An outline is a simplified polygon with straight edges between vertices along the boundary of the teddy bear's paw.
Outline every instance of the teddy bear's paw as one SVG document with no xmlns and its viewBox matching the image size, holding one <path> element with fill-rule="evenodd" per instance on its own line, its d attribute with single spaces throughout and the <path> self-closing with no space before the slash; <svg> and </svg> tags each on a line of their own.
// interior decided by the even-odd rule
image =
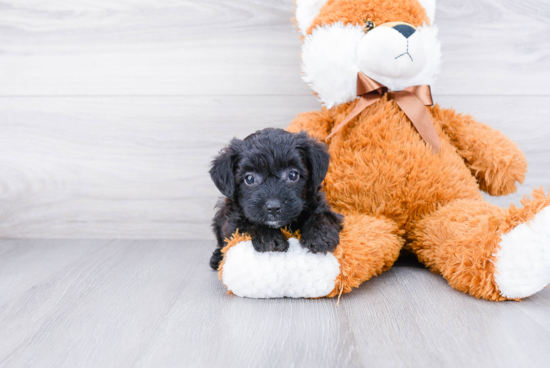
<svg viewBox="0 0 550 368">
<path fill-rule="evenodd" d="M 495 279 L 502 296 L 512 299 L 523 298 L 532 295 L 546 287 L 550 282 L 550 207 L 546 207 L 536 215 L 533 220 L 519 225 L 510 232 L 501 236 L 500 248 L 496 254 L 495 267 Z"/>
<path fill-rule="evenodd" d="M 241 297 L 258 298 L 302 297 L 311 298 L 327 296 L 335 287 L 336 279 L 340 272 L 340 264 L 333 254 L 314 254 L 301 247 L 297 238 L 289 238 L 289 249 L 285 252 L 268 251 L 260 253 L 255 250 L 251 241 L 241 241 L 229 249 L 226 253 L 221 275 L 222 281 L 230 291 Z"/>
</svg>

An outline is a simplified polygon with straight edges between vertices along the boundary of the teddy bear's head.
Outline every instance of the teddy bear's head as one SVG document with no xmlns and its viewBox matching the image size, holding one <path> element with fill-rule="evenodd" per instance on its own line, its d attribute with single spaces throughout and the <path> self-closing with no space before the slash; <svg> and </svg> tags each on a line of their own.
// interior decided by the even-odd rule
<svg viewBox="0 0 550 368">
<path fill-rule="evenodd" d="M 432 85 L 438 72 L 441 58 L 440 44 L 437 38 L 437 29 L 433 24 L 435 13 L 435 0 L 297 0 L 296 19 L 300 31 L 304 37 L 304 43 L 302 49 L 302 70 L 304 79 L 327 108 L 354 100 L 356 96 L 357 73 L 361 72 L 392 90 L 397 91 L 416 85 Z"/>
</svg>

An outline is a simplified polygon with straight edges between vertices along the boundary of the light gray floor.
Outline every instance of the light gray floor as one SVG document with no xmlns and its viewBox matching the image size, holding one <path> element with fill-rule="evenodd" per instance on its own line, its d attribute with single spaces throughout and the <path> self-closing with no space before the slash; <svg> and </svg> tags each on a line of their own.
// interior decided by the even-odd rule
<svg viewBox="0 0 550 368">
<path fill-rule="evenodd" d="M 9 367 L 361 367 L 548 367 L 550 360 L 550 291 L 546 290 L 522 302 L 490 302 L 476 299 L 450 288 L 443 279 L 411 261 L 404 260 L 388 272 L 371 280 L 352 293 L 343 296 L 338 307 L 335 299 L 296 299 L 256 300 L 227 295 L 216 274 L 206 265 L 214 243 L 208 241 L 174 240 L 1 240 L 0 248 L 0 367 Z"/>
</svg>

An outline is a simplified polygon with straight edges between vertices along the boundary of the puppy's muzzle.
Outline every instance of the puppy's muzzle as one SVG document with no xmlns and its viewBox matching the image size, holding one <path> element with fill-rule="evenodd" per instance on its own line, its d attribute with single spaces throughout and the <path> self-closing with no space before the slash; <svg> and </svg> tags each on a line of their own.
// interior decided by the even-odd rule
<svg viewBox="0 0 550 368">
<path fill-rule="evenodd" d="M 271 199 L 266 202 L 265 208 L 267 215 L 267 220 L 265 224 L 273 228 L 279 228 L 283 223 L 280 218 L 281 212 L 281 202 L 276 199 Z"/>
<path fill-rule="evenodd" d="M 281 211 L 281 204 L 279 200 L 271 199 L 266 202 L 266 208 L 269 215 L 274 216 L 279 215 Z"/>
</svg>

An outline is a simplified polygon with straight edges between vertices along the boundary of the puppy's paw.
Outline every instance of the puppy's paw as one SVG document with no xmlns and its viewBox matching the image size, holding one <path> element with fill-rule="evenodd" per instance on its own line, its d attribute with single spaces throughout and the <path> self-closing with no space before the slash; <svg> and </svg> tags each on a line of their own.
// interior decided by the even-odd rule
<svg viewBox="0 0 550 368">
<path fill-rule="evenodd" d="M 223 255 L 221 251 L 221 248 L 217 248 L 213 253 L 210 260 L 210 267 L 214 270 L 218 270 L 219 266 L 219 265 L 223 259 Z"/>
<path fill-rule="evenodd" d="M 302 234 L 300 242 L 301 246 L 307 249 L 313 253 L 322 253 L 333 252 L 336 247 L 339 243 L 339 233 L 338 229 L 332 227 L 322 228 L 318 228 L 314 227 L 306 231 Z"/>
<path fill-rule="evenodd" d="M 255 250 L 259 252 L 265 252 L 272 251 L 281 252 L 285 252 L 289 249 L 289 244 L 287 238 L 282 234 L 280 230 L 275 230 L 273 231 L 266 231 L 252 236 L 252 242 Z"/>
</svg>

